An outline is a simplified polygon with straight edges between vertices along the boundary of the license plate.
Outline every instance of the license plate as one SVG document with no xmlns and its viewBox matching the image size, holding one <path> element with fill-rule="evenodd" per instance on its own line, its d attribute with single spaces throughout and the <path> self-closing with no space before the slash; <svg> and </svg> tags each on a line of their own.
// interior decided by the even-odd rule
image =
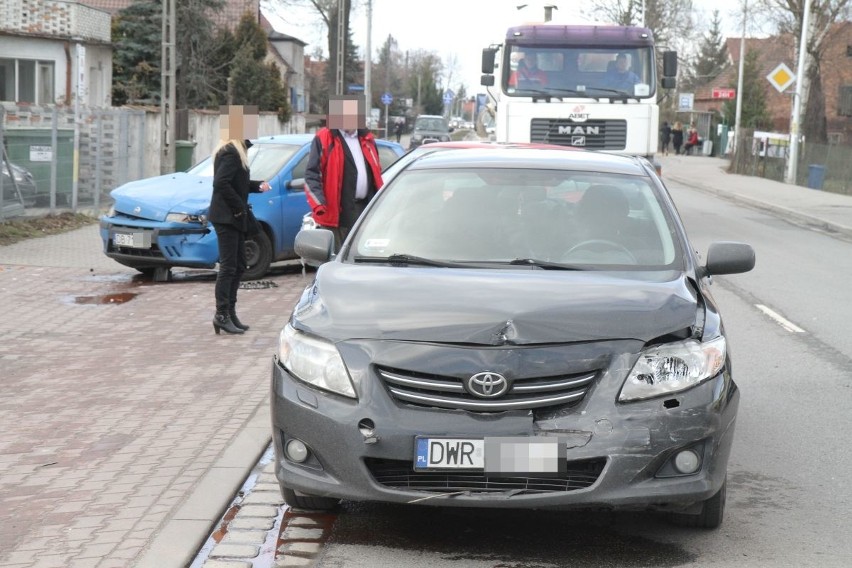
<svg viewBox="0 0 852 568">
<path fill-rule="evenodd" d="M 415 469 L 421 470 L 438 469 L 484 469 L 484 439 L 476 439 L 436 438 L 416 437 L 415 442 Z"/>
<path fill-rule="evenodd" d="M 539 474 L 557 474 L 567 469 L 567 445 L 557 438 L 497 437 L 475 439 L 416 437 L 414 465 L 416 470 L 451 470 L 460 469 L 483 470 L 489 474 L 516 475 Z"/>
<path fill-rule="evenodd" d="M 115 246 L 121 246 L 135 248 L 150 248 L 150 234 L 143 232 L 138 232 L 134 233 L 113 233 L 113 242 Z"/>
</svg>

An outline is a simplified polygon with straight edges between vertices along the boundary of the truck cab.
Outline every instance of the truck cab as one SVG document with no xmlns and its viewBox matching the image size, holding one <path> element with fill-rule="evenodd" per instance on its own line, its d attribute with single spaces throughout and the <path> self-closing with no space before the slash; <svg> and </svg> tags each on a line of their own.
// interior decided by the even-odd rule
<svg viewBox="0 0 852 568">
<path fill-rule="evenodd" d="M 532 24 L 508 28 L 503 45 L 483 50 L 483 85 L 497 88 L 491 93 L 496 102 L 496 140 L 502 142 L 539 142 L 653 158 L 658 142 L 659 115 L 657 86 L 660 82 L 665 89 L 674 87 L 677 60 L 675 51 L 664 54 L 663 79 L 658 81 L 655 47 L 651 29 L 633 26 Z"/>
</svg>

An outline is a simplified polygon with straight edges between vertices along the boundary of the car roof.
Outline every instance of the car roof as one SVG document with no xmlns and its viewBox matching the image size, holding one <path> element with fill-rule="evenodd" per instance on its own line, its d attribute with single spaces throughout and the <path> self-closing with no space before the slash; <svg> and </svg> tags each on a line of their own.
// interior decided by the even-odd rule
<svg viewBox="0 0 852 568">
<path fill-rule="evenodd" d="M 450 168 L 526 168 L 591 171 L 641 176 L 647 176 L 648 172 L 639 159 L 632 157 L 594 152 L 572 151 L 561 149 L 510 146 L 506 147 L 499 147 L 488 149 L 481 147 L 469 147 L 465 152 L 435 152 L 427 153 L 412 162 L 408 169 L 412 170 Z"/>
<path fill-rule="evenodd" d="M 309 133 L 305 134 L 286 134 L 260 137 L 252 140 L 252 144 L 286 144 L 303 145 L 312 142 L 315 137 L 315 133 Z M 395 142 L 380 139 L 376 138 L 376 143 L 382 145 L 398 146 Z"/>
</svg>

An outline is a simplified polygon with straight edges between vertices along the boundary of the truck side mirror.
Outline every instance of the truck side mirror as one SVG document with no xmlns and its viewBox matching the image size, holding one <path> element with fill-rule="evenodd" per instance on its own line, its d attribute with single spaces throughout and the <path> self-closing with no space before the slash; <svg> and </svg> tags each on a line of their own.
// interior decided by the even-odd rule
<svg viewBox="0 0 852 568">
<path fill-rule="evenodd" d="M 493 74 L 495 67 L 495 57 L 497 52 L 497 48 L 484 48 L 482 51 L 482 63 L 481 68 L 483 74 Z"/>
<path fill-rule="evenodd" d="M 676 77 L 677 73 L 678 60 L 677 59 L 677 51 L 665 51 L 663 54 L 663 77 Z"/>
<path fill-rule="evenodd" d="M 495 83 L 495 79 L 493 75 L 489 74 L 483 74 L 481 77 L 481 85 L 488 87 L 492 87 Z"/>
<path fill-rule="evenodd" d="M 672 89 L 676 87 L 676 79 L 673 77 L 663 77 L 661 80 L 661 85 L 663 89 Z"/>
</svg>

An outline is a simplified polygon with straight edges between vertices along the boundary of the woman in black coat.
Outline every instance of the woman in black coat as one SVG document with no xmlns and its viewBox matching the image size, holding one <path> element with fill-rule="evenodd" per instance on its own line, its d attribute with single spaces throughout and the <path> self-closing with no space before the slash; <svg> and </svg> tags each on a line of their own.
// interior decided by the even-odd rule
<svg viewBox="0 0 852 568">
<path fill-rule="evenodd" d="M 269 191 L 270 187 L 267 182 L 250 180 L 249 169 L 246 152 L 252 143 L 247 140 L 230 140 L 218 146 L 214 153 L 214 170 L 213 191 L 208 216 L 216 231 L 219 251 L 219 267 L 215 288 L 216 313 L 213 323 L 215 333 L 223 332 L 241 335 L 249 326 L 242 324 L 236 315 L 235 308 L 240 280 L 246 266 L 245 241 L 249 226 L 250 209 L 248 203 L 248 193 Z"/>
</svg>

